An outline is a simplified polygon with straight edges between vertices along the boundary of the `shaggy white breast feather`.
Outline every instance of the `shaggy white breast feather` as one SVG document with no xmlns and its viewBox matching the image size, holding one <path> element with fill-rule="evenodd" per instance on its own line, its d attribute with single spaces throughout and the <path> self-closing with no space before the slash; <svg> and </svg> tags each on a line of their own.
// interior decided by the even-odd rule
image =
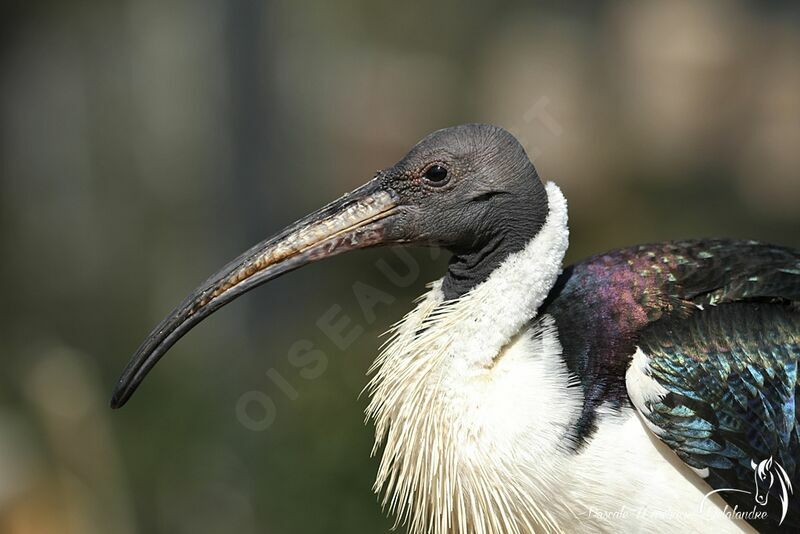
<svg viewBox="0 0 800 534">
<path fill-rule="evenodd" d="M 556 469 L 545 453 L 560 448 L 568 423 L 577 415 L 581 401 L 578 391 L 568 387 L 569 375 L 560 358 L 561 347 L 551 317 L 533 320 L 561 270 L 568 242 L 566 201 L 556 185 L 547 183 L 549 213 L 541 230 L 524 249 L 509 256 L 485 281 L 459 299 L 444 302 L 440 281 L 434 282 L 417 307 L 394 328 L 392 336 L 370 371 L 375 374 L 367 388 L 372 399 L 366 413 L 376 426 L 376 449 L 384 447 L 375 489 L 384 493 L 384 505 L 414 532 L 503 532 L 518 533 L 536 530 L 559 530 L 551 507 L 540 506 L 546 499 L 547 487 L 533 483 Z M 523 465 L 538 465 L 536 472 L 526 472 Z"/>
</svg>

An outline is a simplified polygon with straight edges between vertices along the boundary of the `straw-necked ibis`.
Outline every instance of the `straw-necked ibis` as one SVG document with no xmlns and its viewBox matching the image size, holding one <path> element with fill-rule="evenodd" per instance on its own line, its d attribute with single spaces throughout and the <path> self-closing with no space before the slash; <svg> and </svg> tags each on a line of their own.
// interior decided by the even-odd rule
<svg viewBox="0 0 800 534">
<path fill-rule="evenodd" d="M 153 330 L 133 356 L 113 392 L 112 407 L 121 407 L 164 353 L 201 320 L 250 289 L 308 263 L 354 249 L 399 244 L 439 246 L 453 252 L 447 271 L 403 320 L 372 368 L 368 416 L 376 425 L 376 450 L 383 450 L 376 485 L 391 513 L 413 533 L 514 533 L 556 531 L 734 531 L 751 526 L 763 530 L 800 528 L 800 500 L 791 493 L 800 481 L 798 430 L 798 360 L 800 356 L 800 251 L 751 241 L 721 240 L 678 241 L 635 246 L 597 255 L 565 268 L 561 265 L 568 245 L 567 203 L 555 183 L 543 184 L 520 143 L 504 129 L 487 125 L 465 125 L 432 132 L 392 167 L 382 170 L 370 182 L 293 224 L 238 257 L 198 287 Z"/>
</svg>

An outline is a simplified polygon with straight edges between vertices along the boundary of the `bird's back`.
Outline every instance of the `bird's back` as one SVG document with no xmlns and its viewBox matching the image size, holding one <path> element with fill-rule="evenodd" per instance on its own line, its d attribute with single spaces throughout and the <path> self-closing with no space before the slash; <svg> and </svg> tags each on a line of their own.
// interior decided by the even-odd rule
<svg viewBox="0 0 800 534">
<path fill-rule="evenodd" d="M 641 245 L 597 255 L 566 268 L 541 311 L 555 317 L 566 365 L 581 381 L 585 405 L 572 437 L 577 452 L 591 440 L 597 426 L 598 408 L 605 403 L 621 408 L 631 406 L 625 376 L 636 349 L 645 351 L 658 387 L 669 394 L 643 411 L 662 438 L 687 464 L 699 469 L 712 467 L 707 480 L 713 487 L 752 486 L 751 456 L 773 456 L 783 462 L 795 487 L 800 484 L 798 429 L 796 396 L 800 394 L 796 369 L 800 355 L 800 251 L 751 241 L 699 240 Z M 739 495 L 727 501 L 753 504 Z M 800 509 L 786 521 L 800 521 Z M 681 424 L 691 425 L 691 431 L 676 431 Z M 681 422 L 669 418 L 680 411 Z M 655 413 L 656 408 L 671 415 L 663 416 Z"/>
</svg>

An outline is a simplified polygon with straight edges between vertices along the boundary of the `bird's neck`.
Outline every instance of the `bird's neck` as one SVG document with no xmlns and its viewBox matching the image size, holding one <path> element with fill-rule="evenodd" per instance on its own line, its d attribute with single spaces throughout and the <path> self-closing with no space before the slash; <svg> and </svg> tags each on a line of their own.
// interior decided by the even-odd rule
<svg viewBox="0 0 800 534">
<path fill-rule="evenodd" d="M 557 185 L 551 182 L 546 184 L 546 188 L 549 210 L 546 220 L 536 235 L 519 251 L 508 255 L 489 275 L 486 279 L 460 298 L 457 305 L 463 313 L 472 316 L 467 320 L 462 320 L 459 327 L 464 329 L 459 338 L 459 342 L 467 353 L 474 355 L 481 353 L 491 359 L 528 323 L 537 315 L 537 311 L 548 295 L 562 269 L 562 264 L 568 245 L 568 220 L 566 200 Z"/>
<path fill-rule="evenodd" d="M 375 489 L 384 493 L 384 503 L 400 523 L 408 523 L 410 532 L 525 532 L 535 525 L 545 530 L 552 526 L 546 513 L 529 506 L 528 495 L 545 492 L 530 475 L 509 481 L 507 467 L 528 453 L 532 456 L 524 461 L 534 466 L 539 455 L 552 453 L 566 431 L 565 425 L 578 410 L 580 399 L 576 389 L 567 387 L 570 378 L 560 358 L 560 347 L 555 325 L 549 315 L 534 319 L 559 274 L 568 239 L 566 201 L 556 185 L 547 184 L 549 211 L 545 224 L 523 249 L 507 257 L 484 281 L 458 299 L 446 299 L 439 280 L 409 315 L 398 325 L 371 370 L 373 377 L 368 387 L 371 400 L 366 414 L 376 425 L 376 449 L 384 447 Z M 505 517 L 513 529 L 489 524 L 494 518 Z M 540 410 L 545 398 L 550 408 Z M 493 488 L 491 499 L 486 488 Z"/>
<path fill-rule="evenodd" d="M 449 262 L 447 273 L 442 280 L 442 292 L 446 300 L 453 300 L 463 296 L 489 279 L 494 271 L 508 258 L 525 250 L 539 235 L 547 221 L 551 193 L 539 181 L 538 177 L 533 177 L 525 189 L 512 196 L 505 197 L 502 202 L 492 207 L 504 217 L 500 224 L 493 225 L 492 233 L 475 239 L 468 244 L 449 247 L 453 254 Z"/>
<path fill-rule="evenodd" d="M 448 354 L 451 360 L 466 368 L 483 368 L 518 334 L 536 317 L 537 311 L 549 294 L 562 270 L 562 264 L 568 245 L 568 220 L 566 200 L 557 185 L 549 181 L 546 186 L 549 210 L 545 221 L 538 232 L 523 249 L 507 256 L 491 273 L 487 279 L 457 299 L 448 299 L 443 289 L 444 280 L 433 282 L 431 290 L 412 313 L 402 322 L 396 332 L 396 337 L 406 339 L 410 346 L 404 346 L 402 341 L 389 346 L 400 355 L 419 349 L 432 350 L 424 345 L 427 334 L 419 335 L 424 330 L 437 330 L 438 339 L 427 340 L 437 345 L 437 351 Z M 375 361 L 375 369 L 391 358 L 385 353 Z"/>
<path fill-rule="evenodd" d="M 496 234 L 481 246 L 473 250 L 453 254 L 449 261 L 447 272 L 443 279 L 441 288 L 443 295 L 446 300 L 458 299 L 487 280 L 495 269 L 509 256 L 524 249 L 535 233 L 532 229 L 531 233 Z"/>
</svg>

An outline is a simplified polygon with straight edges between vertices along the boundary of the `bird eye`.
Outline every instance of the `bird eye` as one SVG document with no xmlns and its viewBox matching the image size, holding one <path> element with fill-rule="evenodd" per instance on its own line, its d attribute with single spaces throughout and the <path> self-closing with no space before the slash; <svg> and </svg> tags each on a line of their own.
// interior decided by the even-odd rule
<svg viewBox="0 0 800 534">
<path fill-rule="evenodd" d="M 444 185 L 448 180 L 448 173 L 447 169 L 440 165 L 433 165 L 425 171 L 423 176 L 431 185 L 438 186 Z"/>
</svg>

